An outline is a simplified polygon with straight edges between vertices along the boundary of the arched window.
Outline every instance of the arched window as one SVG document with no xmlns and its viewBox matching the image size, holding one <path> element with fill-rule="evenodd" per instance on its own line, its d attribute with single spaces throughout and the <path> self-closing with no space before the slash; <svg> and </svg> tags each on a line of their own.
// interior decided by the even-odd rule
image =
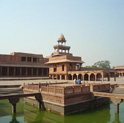
<svg viewBox="0 0 124 123">
<path fill-rule="evenodd" d="M 57 69 L 57 65 L 54 65 L 54 71 L 55 73 Z"/>
</svg>

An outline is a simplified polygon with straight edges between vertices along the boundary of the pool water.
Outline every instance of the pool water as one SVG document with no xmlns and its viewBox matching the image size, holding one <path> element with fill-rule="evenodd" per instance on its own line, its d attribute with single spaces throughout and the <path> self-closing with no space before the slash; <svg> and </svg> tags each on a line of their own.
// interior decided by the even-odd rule
<svg viewBox="0 0 124 123">
<path fill-rule="evenodd" d="M 115 114 L 114 105 L 113 103 L 101 106 L 102 107 L 99 107 L 85 111 L 65 116 L 62 116 L 58 114 L 44 110 L 41 110 L 41 111 L 37 108 L 27 104 L 24 104 L 24 102 L 22 98 L 18 104 L 17 102 L 17 113 L 13 115 L 11 111 L 12 111 L 11 106 L 11 104 L 7 101 L 9 100 L 0 100 L 0 123 L 124 123 L 124 103 L 121 103 L 120 105 L 120 109 L 119 114 Z"/>
</svg>

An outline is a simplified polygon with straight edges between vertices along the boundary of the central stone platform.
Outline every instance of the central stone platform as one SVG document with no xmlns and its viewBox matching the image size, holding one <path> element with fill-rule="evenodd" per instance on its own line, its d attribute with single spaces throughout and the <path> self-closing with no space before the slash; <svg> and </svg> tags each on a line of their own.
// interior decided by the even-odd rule
<svg viewBox="0 0 124 123">
<path fill-rule="evenodd" d="M 65 115 L 76 112 L 81 111 L 101 105 L 107 103 L 109 103 L 109 99 L 108 98 L 100 97 L 94 97 L 92 93 L 93 91 L 102 92 L 110 92 L 110 84 L 94 84 L 84 83 L 79 85 L 77 84 L 75 85 L 71 82 L 64 82 L 59 83 L 50 83 L 36 84 L 32 84 L 24 85 L 24 91 L 25 93 L 30 92 L 41 92 L 41 97 L 42 105 L 41 107 L 51 111 L 56 112 L 60 114 Z M 32 97 L 27 97 L 29 98 L 25 98 L 25 102 L 28 103 L 35 105 L 38 105 L 37 101 Z"/>
</svg>

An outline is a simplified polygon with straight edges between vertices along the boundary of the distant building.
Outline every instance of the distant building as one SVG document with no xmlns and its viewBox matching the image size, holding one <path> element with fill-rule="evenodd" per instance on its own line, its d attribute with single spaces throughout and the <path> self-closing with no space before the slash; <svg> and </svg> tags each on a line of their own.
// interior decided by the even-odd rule
<svg viewBox="0 0 124 123">
<path fill-rule="evenodd" d="M 8 55 L 2 55 L 1 53 L 0 58 L 0 76 L 11 76 L 9 77 L 13 76 L 11 77 L 21 76 L 19 77 L 26 76 L 26 77 L 29 76 L 34 77 L 38 76 L 40 77 L 44 77 L 48 76 L 48 71 L 49 67 L 44 64 L 47 60 L 46 58 L 43 58 L 43 55 L 35 54 L 23 53 L 15 52 Z"/>
<path fill-rule="evenodd" d="M 118 76 L 120 77 L 124 77 L 124 66 L 116 66 L 115 68 Z"/>
<path fill-rule="evenodd" d="M 82 64 L 84 63 L 81 58 L 82 57 L 77 56 L 73 56 L 70 52 L 69 54 L 70 46 L 65 46 L 66 42 L 65 38 L 63 34 L 61 34 L 58 40 L 58 44 L 54 46 L 55 52 L 51 54 L 50 58 L 49 56 L 49 61 L 46 63 L 49 67 L 49 78 L 54 79 L 59 79 L 68 80 L 79 79 L 79 78 L 83 80 L 84 81 L 104 81 L 106 77 L 109 82 L 110 79 L 111 74 L 114 78 L 115 81 L 116 79 L 116 71 L 111 69 L 89 69 L 83 68 L 82 70 Z"/>
</svg>

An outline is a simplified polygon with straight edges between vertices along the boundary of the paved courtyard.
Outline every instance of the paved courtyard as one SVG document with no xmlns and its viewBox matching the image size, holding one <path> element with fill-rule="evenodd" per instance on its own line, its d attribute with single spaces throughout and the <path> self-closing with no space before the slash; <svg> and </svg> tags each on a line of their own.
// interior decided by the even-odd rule
<svg viewBox="0 0 124 123">
<path fill-rule="evenodd" d="M 39 78 L 41 77 L 38 78 L 34 77 L 36 78 L 31 77 L 30 79 L 30 77 L 26 78 L 27 77 L 19 78 L 15 77 L 17 78 L 0 78 L 0 85 L 15 85 L 19 84 L 23 85 L 25 82 L 25 84 L 30 83 L 44 83 L 48 82 L 46 83 L 51 82 L 49 83 L 56 82 L 73 82 L 73 80 L 53 80 L 45 78 Z M 103 81 L 106 83 L 110 83 L 115 84 L 116 83 L 120 84 L 124 84 L 124 77 L 119 77 L 121 78 L 117 78 L 117 79 L 115 82 L 113 78 L 111 78 L 109 82 L 107 81 Z M 89 81 L 92 82 L 94 81 Z M 96 81 L 99 82 L 101 81 Z M 86 80 L 85 82 L 87 82 Z"/>
</svg>

